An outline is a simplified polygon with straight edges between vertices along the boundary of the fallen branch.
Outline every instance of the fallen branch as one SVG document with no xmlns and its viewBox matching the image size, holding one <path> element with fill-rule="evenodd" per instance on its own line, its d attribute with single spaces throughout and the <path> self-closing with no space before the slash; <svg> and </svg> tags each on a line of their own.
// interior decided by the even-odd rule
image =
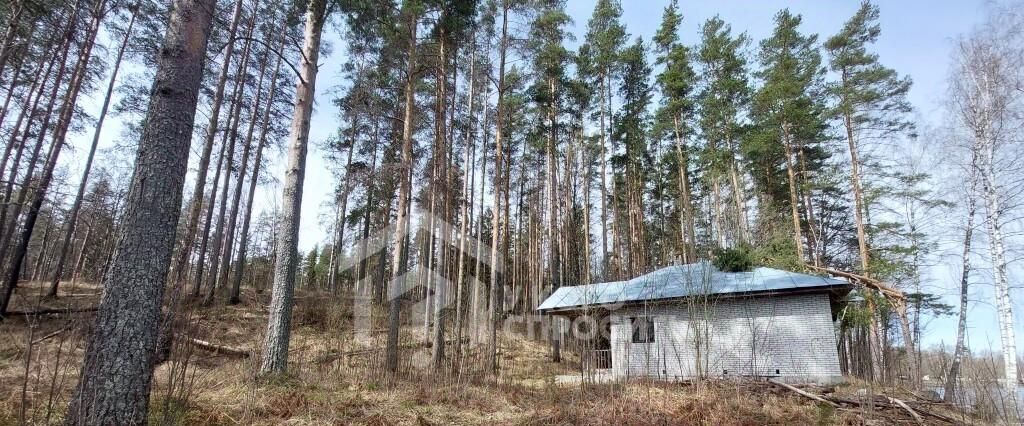
<svg viewBox="0 0 1024 426">
<path fill-rule="evenodd" d="M 98 307 L 90 307 L 86 308 L 72 308 L 54 309 L 48 308 L 31 311 L 25 311 L 9 310 L 0 317 L 30 316 L 51 315 L 81 313 L 94 312 L 98 310 Z"/>
<path fill-rule="evenodd" d="M 931 417 L 952 424 L 961 424 L 961 422 L 946 416 L 925 410 L 919 407 L 915 411 L 916 413 Z M 906 409 L 895 403 L 894 398 L 879 396 L 889 403 L 881 400 L 870 400 L 871 404 L 877 407 L 893 409 L 901 408 Z M 827 396 L 826 398 L 835 402 L 846 405 L 851 405 L 856 407 L 860 407 L 866 404 L 865 402 L 834 396 Z M 920 422 L 916 415 L 915 418 Z M 913 403 L 918 403 L 914 401 L 910 401 Z"/>
<path fill-rule="evenodd" d="M 906 411 L 915 419 L 918 424 L 924 424 L 922 417 L 901 400 L 893 397 L 886 397 L 890 402 L 895 404 L 902 408 Z"/>
<path fill-rule="evenodd" d="M 833 407 L 839 407 L 839 405 L 834 402 L 817 395 L 815 395 L 797 388 L 793 386 L 783 383 L 774 379 L 768 379 L 768 382 L 782 387 L 807 398 L 821 402 L 829 405 Z"/>
<path fill-rule="evenodd" d="M 208 351 L 229 356 L 246 358 L 252 355 L 249 350 L 235 348 L 223 345 L 220 345 L 205 341 L 190 337 L 186 338 L 186 342 L 198 348 Z"/>
<path fill-rule="evenodd" d="M 889 286 L 881 281 L 861 275 L 849 272 L 807 264 L 806 267 L 840 277 L 846 278 L 852 282 L 856 282 L 875 289 L 887 296 L 900 300 L 906 299 L 904 293 Z"/>
<path fill-rule="evenodd" d="M 32 345 L 35 345 L 54 337 L 73 328 L 69 325 L 64 327 L 53 332 L 47 334 L 31 342 Z"/>
</svg>

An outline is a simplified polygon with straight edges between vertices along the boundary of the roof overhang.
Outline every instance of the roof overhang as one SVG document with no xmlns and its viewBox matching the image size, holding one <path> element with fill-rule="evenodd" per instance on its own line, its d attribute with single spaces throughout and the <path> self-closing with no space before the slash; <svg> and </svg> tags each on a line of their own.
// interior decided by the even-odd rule
<svg viewBox="0 0 1024 426">
<path fill-rule="evenodd" d="M 590 310 L 607 310 L 611 307 L 620 308 L 624 307 L 672 305 L 692 298 L 707 297 L 715 300 L 763 297 L 779 297 L 810 294 L 828 293 L 832 299 L 844 297 L 854 288 L 854 284 L 848 282 L 843 284 L 829 284 L 820 286 L 795 288 L 726 293 L 718 293 L 646 300 L 636 300 L 620 302 L 587 304 L 535 310 L 543 314 L 572 317 L 579 316 Z"/>
</svg>

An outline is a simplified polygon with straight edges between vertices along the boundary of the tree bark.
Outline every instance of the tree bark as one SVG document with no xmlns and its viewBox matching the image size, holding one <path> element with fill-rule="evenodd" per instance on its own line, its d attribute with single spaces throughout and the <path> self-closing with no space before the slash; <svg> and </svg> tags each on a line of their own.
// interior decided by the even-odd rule
<svg viewBox="0 0 1024 426">
<path fill-rule="evenodd" d="M 417 35 L 418 17 L 410 4 L 406 3 L 403 7 L 402 14 L 406 15 L 407 47 L 406 59 L 407 63 L 405 83 L 403 88 L 405 100 L 404 105 L 400 173 L 398 178 L 400 182 L 396 228 L 394 239 L 395 247 L 393 257 L 394 269 L 387 296 L 389 304 L 388 319 L 388 331 L 386 347 L 386 370 L 391 373 L 398 372 L 398 350 L 401 307 L 401 296 L 405 286 L 405 264 L 408 248 L 406 242 L 409 226 L 409 211 L 411 200 L 411 178 L 413 171 L 413 140 L 415 104 L 415 88 L 417 76 Z"/>
<path fill-rule="evenodd" d="M 495 121 L 495 150 L 494 197 L 492 208 L 494 229 L 492 233 L 489 316 L 489 342 L 486 355 L 488 371 L 495 377 L 499 374 L 497 352 L 497 336 L 499 324 L 503 315 L 502 300 L 502 277 L 504 265 L 503 253 L 499 252 L 499 246 L 505 233 L 503 224 L 507 224 L 507 188 L 502 187 L 504 143 L 504 112 L 505 76 L 506 56 L 509 44 L 508 27 L 508 15 L 511 5 L 505 0 L 501 5 L 502 9 L 502 32 L 499 49 L 499 61 L 497 91 L 497 107 Z M 500 209 L 503 192 L 505 196 L 506 215 L 502 215 Z M 505 178 L 505 185 L 509 182 Z"/>
<path fill-rule="evenodd" d="M 461 352 L 463 325 L 464 295 L 465 261 L 467 237 L 466 233 L 469 220 L 472 213 L 473 185 L 474 181 L 473 174 L 475 162 L 475 146 L 473 129 L 473 122 L 475 101 L 476 79 L 475 67 L 476 61 L 476 49 L 475 44 L 472 48 L 469 72 L 467 124 L 468 128 L 465 138 L 465 157 L 463 163 L 464 171 L 461 209 L 460 218 L 460 228 L 458 232 L 459 240 L 459 253 L 457 263 L 457 273 L 455 283 L 457 287 L 455 302 L 456 300 L 455 321 L 456 339 L 454 343 L 454 355 L 460 358 Z M 479 278 L 474 277 L 474 281 Z"/>
<path fill-rule="evenodd" d="M 793 155 L 792 143 L 790 131 L 788 123 L 783 123 L 781 127 L 786 159 L 785 163 L 787 172 L 789 190 L 790 206 L 793 229 L 793 236 L 797 257 L 802 263 L 804 259 L 803 246 L 803 240 L 801 232 L 801 226 L 799 210 L 799 202 L 797 194 L 797 181 L 792 159 Z"/>
<path fill-rule="evenodd" d="M 490 133 L 488 122 L 489 111 L 488 104 L 491 92 L 491 85 L 484 83 L 486 88 L 483 99 L 481 125 L 483 132 L 481 143 L 482 155 L 479 204 L 479 212 L 476 225 L 476 245 L 474 267 L 474 283 L 472 301 L 472 315 L 473 331 L 472 342 L 476 344 L 480 343 L 480 296 L 482 283 L 481 276 L 481 265 L 483 258 L 483 227 L 484 197 L 486 193 L 486 184 L 488 157 L 486 151 Z"/>
<path fill-rule="evenodd" d="M 851 160 L 851 182 L 854 198 L 855 224 L 858 241 L 858 250 L 862 272 L 867 276 L 871 275 L 869 268 L 869 255 L 865 221 L 864 217 L 866 210 L 862 191 L 860 164 L 853 120 L 850 112 L 845 112 L 843 118 Z M 872 373 L 877 380 L 883 377 L 884 369 L 883 352 L 881 346 L 881 338 L 875 306 L 871 298 L 867 298 L 867 305 L 870 317 L 869 349 L 871 354 Z M 845 71 L 842 75 L 843 84 L 846 84 L 847 77 Z"/>
<path fill-rule="evenodd" d="M 680 208 L 680 228 L 683 247 L 682 254 L 682 259 L 685 264 L 696 260 L 695 246 L 696 242 L 695 224 L 689 178 L 689 158 L 685 140 L 683 135 L 680 117 L 676 116 L 674 120 L 675 137 L 676 141 L 675 147 L 678 164 L 678 185 Z"/>
<path fill-rule="evenodd" d="M 1000 335 L 1004 372 L 1004 385 L 1011 399 L 1017 394 L 1018 378 L 1016 342 L 1012 308 L 1009 292 L 1008 274 L 1002 230 L 1002 207 L 995 171 L 995 140 L 982 140 L 982 169 L 981 174 L 986 206 L 986 223 L 993 269 L 997 315 L 1000 329 Z"/>
<path fill-rule="evenodd" d="M 442 161 L 437 164 L 445 164 L 445 169 L 438 174 L 444 173 L 445 178 L 443 187 L 444 205 L 444 219 L 450 219 L 447 215 L 450 196 L 447 161 L 451 157 L 447 155 L 447 131 L 444 123 L 447 118 L 447 65 L 448 59 L 447 52 L 446 29 L 441 25 L 438 36 L 439 41 L 439 55 L 437 79 L 437 109 L 435 117 L 437 147 L 441 150 Z M 437 275 L 443 279 L 435 280 L 433 300 L 433 316 L 434 320 L 432 354 L 432 363 L 435 368 L 440 368 L 444 358 L 444 323 L 443 318 L 447 289 L 446 280 L 448 275 L 435 274 L 431 269 L 430 276 Z M 441 244 L 441 264 L 443 269 L 447 264 L 447 244 L 443 238 Z M 438 224 L 443 228 L 439 232 L 448 233 L 450 227 L 449 222 Z M 435 232 L 432 227 L 431 234 Z"/>
<path fill-rule="evenodd" d="M 549 78 L 548 82 L 550 99 L 547 107 L 548 111 L 549 131 L 546 148 L 547 152 L 548 178 L 548 227 L 549 251 L 548 255 L 549 263 L 548 268 L 551 279 L 550 286 L 550 294 L 557 290 L 561 285 L 561 277 L 560 272 L 561 264 L 558 225 L 559 221 L 558 212 L 558 203 L 557 154 L 556 139 L 557 135 L 556 120 L 557 111 L 555 96 L 555 81 Z M 561 352 L 559 336 L 555 333 L 551 342 L 551 354 L 553 362 L 561 362 Z"/>
<path fill-rule="evenodd" d="M 221 61 L 221 67 L 211 103 L 211 108 L 204 141 L 203 149 L 198 166 L 198 172 L 192 196 L 194 200 L 191 205 L 184 236 L 184 241 L 180 247 L 174 267 L 175 272 L 174 281 L 182 281 L 185 277 L 198 229 L 199 216 L 202 212 L 206 181 L 219 120 L 221 106 L 223 102 L 224 92 L 230 68 L 230 63 L 233 55 L 235 37 L 241 17 L 243 0 L 236 0 L 234 6 L 227 36 L 230 40 L 225 47 L 224 55 Z M 199 290 L 197 286 L 192 294 L 197 297 Z"/>
<path fill-rule="evenodd" d="M 227 148 L 227 140 L 221 142 L 218 160 L 212 180 L 212 186 L 209 193 L 202 235 L 200 242 L 197 260 L 195 267 L 196 271 L 191 296 L 197 299 L 200 295 L 204 277 L 205 267 L 205 262 L 208 248 L 210 231 L 213 224 L 213 220 L 221 174 L 224 165 Z M 186 270 L 189 266 L 187 262 L 182 266 L 186 269 L 177 270 L 182 273 L 181 277 L 187 277 Z"/>
<path fill-rule="evenodd" d="M 215 2 L 211 0 L 175 0 L 157 66 L 157 73 L 141 139 L 116 251 L 104 282 L 104 289 L 92 334 L 89 339 L 79 379 L 67 412 L 64 424 L 142 424 L 146 422 L 163 292 L 173 248 L 189 154 L 190 140 Z"/>
<path fill-rule="evenodd" d="M 972 161 L 969 180 L 970 184 L 967 196 L 967 221 L 964 234 L 962 257 L 962 272 L 960 281 L 959 310 L 956 342 L 945 384 L 943 398 L 945 402 L 950 403 L 955 400 L 956 388 L 960 373 L 960 368 L 966 348 L 965 342 L 967 322 L 969 280 L 971 268 L 971 250 L 974 227 L 974 220 L 977 208 L 976 193 L 978 181 L 977 170 L 977 151 L 972 153 Z"/>
<path fill-rule="evenodd" d="M 289 137 L 289 157 L 283 189 L 283 208 L 277 240 L 278 251 L 274 272 L 273 292 L 270 304 L 268 323 L 260 372 L 280 374 L 285 372 L 287 368 L 291 316 L 296 269 L 299 262 L 297 250 L 299 224 L 309 131 L 315 92 L 321 36 L 326 16 L 326 0 L 310 0 L 307 6 L 301 69 L 296 86 L 296 94 L 291 133 Z"/>
</svg>

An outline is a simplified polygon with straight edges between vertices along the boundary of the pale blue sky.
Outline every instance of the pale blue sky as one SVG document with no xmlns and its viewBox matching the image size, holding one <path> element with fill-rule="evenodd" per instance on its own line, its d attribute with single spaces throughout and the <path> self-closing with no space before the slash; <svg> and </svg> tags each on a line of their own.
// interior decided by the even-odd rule
<svg viewBox="0 0 1024 426">
<path fill-rule="evenodd" d="M 915 82 L 908 97 L 916 109 L 916 117 L 926 128 L 942 121 L 941 101 L 945 93 L 945 83 L 953 38 L 969 30 L 984 17 L 984 2 L 974 0 L 956 1 L 880 1 L 882 36 L 874 48 L 884 64 L 912 77 Z M 684 19 L 681 36 L 686 44 L 696 44 L 700 23 L 717 14 L 732 26 L 735 32 L 747 32 L 753 40 L 752 50 L 757 42 L 771 33 L 773 15 L 783 7 L 803 16 L 803 32 L 818 33 L 822 39 L 836 32 L 859 6 L 859 1 L 754 1 L 721 0 L 713 2 L 682 0 L 680 6 Z M 318 86 L 317 107 L 313 121 L 300 235 L 300 247 L 305 250 L 328 239 L 324 227 L 325 220 L 334 216 L 325 205 L 335 185 L 317 145 L 337 129 L 337 110 L 330 105 L 331 92 L 343 84 L 339 74 L 340 66 L 347 59 L 337 34 L 327 34 L 325 38 L 334 44 L 333 52 L 321 58 L 322 65 Z M 623 1 L 623 21 L 632 37 L 641 36 L 648 42 L 660 23 L 662 13 L 667 1 Z M 974 303 L 971 314 L 971 343 L 975 350 L 986 348 L 998 349 L 999 340 L 992 305 L 987 303 Z M 933 268 L 928 286 L 935 292 L 953 294 L 959 269 L 954 259 L 948 258 L 949 268 L 941 267 Z M 593 7 L 593 1 L 569 0 L 567 10 L 574 20 L 574 30 L 578 40 L 582 38 Z M 933 322 L 925 338 L 925 345 L 953 341 L 955 320 L 951 318 Z M 81 168 L 85 148 L 91 134 L 74 137 L 75 155 L 63 159 L 74 176 Z M 260 190 L 256 200 L 257 209 L 280 203 L 280 186 L 270 186 Z M 121 134 L 119 121 L 113 118 L 104 132 L 104 146 L 109 147 Z M 269 153 L 272 164 L 269 170 L 277 177 L 283 176 L 283 151 Z M 96 93 L 84 102 L 85 109 L 96 112 L 102 93 Z M 1024 336 L 1024 310 L 1017 306 L 1016 321 L 1019 336 Z M 990 291 L 980 284 L 972 296 L 978 300 L 987 301 Z M 193 140 L 193 156 L 198 157 L 198 142 Z"/>
</svg>

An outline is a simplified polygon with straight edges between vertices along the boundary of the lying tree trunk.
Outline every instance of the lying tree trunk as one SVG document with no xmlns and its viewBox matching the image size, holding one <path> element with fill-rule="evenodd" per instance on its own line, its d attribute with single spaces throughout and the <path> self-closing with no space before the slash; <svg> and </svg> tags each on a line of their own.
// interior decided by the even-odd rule
<svg viewBox="0 0 1024 426">
<path fill-rule="evenodd" d="M 204 350 L 233 357 L 247 358 L 251 356 L 251 351 L 249 350 L 237 348 L 213 343 L 190 337 L 186 337 L 185 340 L 188 344 Z"/>
<path fill-rule="evenodd" d="M 896 398 L 890 397 L 886 397 L 890 402 L 895 404 L 902 408 L 906 411 L 915 419 L 918 424 L 924 424 L 924 422 L 920 415 L 912 409 L 906 404 L 902 401 Z"/>
<path fill-rule="evenodd" d="M 69 314 L 82 313 L 95 312 L 99 309 L 96 307 L 90 307 L 86 308 L 48 308 L 29 311 L 15 310 L 8 310 L 4 316 L 5 317 L 12 318 L 18 316 L 30 316 L 53 315 Z"/>
<path fill-rule="evenodd" d="M 838 404 L 832 401 L 826 399 L 820 396 L 812 394 L 790 385 L 781 382 L 774 379 L 767 379 L 771 383 L 780 386 L 797 394 L 816 401 L 835 407 L 838 407 Z"/>
</svg>

